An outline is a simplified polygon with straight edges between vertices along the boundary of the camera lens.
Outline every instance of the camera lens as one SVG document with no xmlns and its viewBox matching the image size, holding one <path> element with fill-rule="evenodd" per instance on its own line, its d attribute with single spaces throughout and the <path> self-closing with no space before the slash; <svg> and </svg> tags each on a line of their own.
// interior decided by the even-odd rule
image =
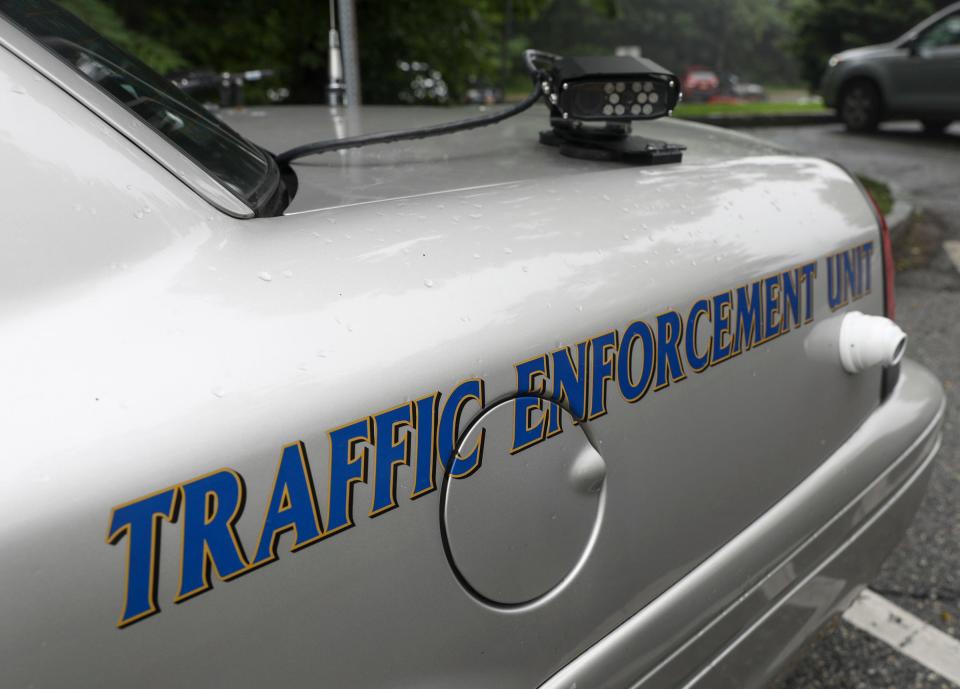
<svg viewBox="0 0 960 689">
<path fill-rule="evenodd" d="M 608 102 L 609 96 L 605 93 L 603 82 L 572 85 L 570 89 L 571 117 L 600 116 L 604 107 Z"/>
</svg>

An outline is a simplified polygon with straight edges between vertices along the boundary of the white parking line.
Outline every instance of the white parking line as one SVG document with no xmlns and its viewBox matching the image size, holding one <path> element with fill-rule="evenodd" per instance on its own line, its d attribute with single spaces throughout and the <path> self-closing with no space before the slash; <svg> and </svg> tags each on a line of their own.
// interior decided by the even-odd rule
<svg viewBox="0 0 960 689">
<path fill-rule="evenodd" d="M 960 241 L 956 240 L 945 240 L 943 243 L 943 247 L 954 266 L 957 271 L 960 272 Z"/>
<path fill-rule="evenodd" d="M 926 623 L 866 588 L 843 616 L 844 620 L 891 646 L 898 651 L 955 684 L 960 685 L 960 641 Z"/>
</svg>

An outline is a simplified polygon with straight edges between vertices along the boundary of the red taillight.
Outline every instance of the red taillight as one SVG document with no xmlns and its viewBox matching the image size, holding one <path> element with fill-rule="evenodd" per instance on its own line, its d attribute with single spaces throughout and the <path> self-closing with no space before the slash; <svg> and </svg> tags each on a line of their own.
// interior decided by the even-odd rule
<svg viewBox="0 0 960 689">
<path fill-rule="evenodd" d="M 872 203 L 874 208 L 881 234 L 881 244 L 884 273 L 884 304 L 886 318 L 895 319 L 895 293 L 894 289 L 895 267 L 890 234 L 885 217 L 876 201 L 866 189 L 866 194 Z"/>
</svg>

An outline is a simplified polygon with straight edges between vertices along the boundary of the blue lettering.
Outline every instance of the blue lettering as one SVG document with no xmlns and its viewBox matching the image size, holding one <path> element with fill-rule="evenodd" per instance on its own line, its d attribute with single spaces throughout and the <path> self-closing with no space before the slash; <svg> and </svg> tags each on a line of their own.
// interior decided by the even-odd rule
<svg viewBox="0 0 960 689">
<path fill-rule="evenodd" d="M 621 392 L 625 400 L 631 403 L 639 401 L 646 393 L 652 380 L 655 366 L 656 343 L 651 327 L 642 321 L 635 321 L 628 326 L 624 332 L 617 359 L 618 363 L 618 381 Z M 641 364 L 639 377 L 634 383 L 633 366 L 634 349 L 639 341 L 641 352 Z"/>
<path fill-rule="evenodd" d="M 383 412 L 374 417 L 376 443 L 374 465 L 374 492 L 370 515 L 372 517 L 397 507 L 396 492 L 396 478 L 397 464 L 410 464 L 410 449 L 409 434 L 404 428 L 412 428 L 413 418 L 413 404 L 405 404 Z"/>
<path fill-rule="evenodd" d="M 591 368 L 590 402 L 588 419 L 594 419 L 607 413 L 607 384 L 615 377 L 614 361 L 617 346 L 618 336 L 615 330 L 593 338 L 589 341 Z"/>
<path fill-rule="evenodd" d="M 805 308 L 805 322 L 808 323 L 813 320 L 814 298 L 814 280 L 817 274 L 817 262 L 815 261 L 805 265 L 800 268 L 802 275 L 801 281 L 803 282 L 805 289 L 805 296 L 804 300 Z"/>
<path fill-rule="evenodd" d="M 781 332 L 789 331 L 791 316 L 795 327 L 800 325 L 800 304 L 798 284 L 801 280 L 799 270 L 794 270 L 792 274 L 788 271 L 781 274 L 782 293 L 782 297 L 785 308 L 784 308 L 781 319 Z"/>
<path fill-rule="evenodd" d="M 460 433 L 460 420 L 464 407 L 472 400 L 476 401 L 481 409 L 485 405 L 483 380 L 472 379 L 461 383 L 452 391 L 445 404 L 440 416 L 438 440 L 438 448 L 442 465 L 445 469 L 449 468 L 451 478 L 465 478 L 478 469 L 482 459 L 482 449 L 485 432 L 481 432 L 472 450 L 465 457 L 456 451 Z"/>
<path fill-rule="evenodd" d="M 711 363 L 715 364 L 728 358 L 732 353 L 732 324 L 730 315 L 732 303 L 732 295 L 729 291 L 713 296 L 713 311 L 714 323 L 711 356 Z M 726 345 L 724 343 L 726 337 Z"/>
<path fill-rule="evenodd" d="M 184 484 L 181 488 L 184 500 L 183 517 L 183 534 L 180 591 L 174 602 L 180 602 L 211 588 L 210 570 L 215 569 L 221 580 L 227 580 L 242 573 L 248 565 L 234 525 L 242 512 L 244 500 L 244 488 L 242 480 L 236 472 L 224 469 Z"/>
<path fill-rule="evenodd" d="M 686 377 L 679 352 L 679 348 L 683 335 L 683 321 L 680 315 L 675 311 L 669 311 L 657 317 L 657 338 L 658 344 L 657 351 L 656 390 L 668 386 L 671 382 L 677 382 L 682 380 Z"/>
<path fill-rule="evenodd" d="M 840 255 L 826 257 L 828 278 L 828 302 L 831 309 L 835 310 L 846 303 L 845 292 L 844 286 L 840 269 Z"/>
<path fill-rule="evenodd" d="M 779 322 L 780 312 L 780 275 L 765 278 L 763 282 L 764 298 L 764 320 L 763 339 L 768 340 L 776 336 L 780 330 L 781 323 Z"/>
<path fill-rule="evenodd" d="M 365 418 L 330 431 L 331 460 L 329 507 L 327 531 L 328 535 L 354 526 L 352 513 L 353 491 L 353 484 L 357 482 L 366 482 L 369 450 L 363 443 L 373 444 L 375 435 L 371 419 Z"/>
<path fill-rule="evenodd" d="M 125 534 L 128 542 L 128 551 L 124 608 L 118 622 L 120 628 L 160 611 L 157 602 L 157 570 L 159 565 L 160 519 L 172 521 L 176 518 L 178 488 L 170 488 L 113 509 L 111 517 L 107 542 L 115 546 Z"/>
<path fill-rule="evenodd" d="M 304 446 L 300 441 L 283 447 L 266 513 L 253 565 L 260 565 L 277 559 L 277 546 L 280 534 L 293 529 L 295 535 L 291 553 L 320 538 L 322 532 L 313 481 L 307 460 Z"/>
<path fill-rule="evenodd" d="M 547 436 L 547 414 L 543 414 L 544 402 L 542 398 L 534 395 L 542 395 L 545 391 L 545 383 L 543 379 L 548 373 L 547 355 L 541 355 L 530 360 L 515 365 L 517 380 L 517 397 L 514 403 L 514 432 L 511 453 L 515 453 L 543 441 Z M 541 412 L 537 423 L 532 423 L 531 417 L 536 412 Z"/>
<path fill-rule="evenodd" d="M 432 395 L 419 399 L 415 404 L 416 419 L 414 424 L 417 430 L 417 448 L 414 491 L 410 499 L 415 499 L 435 490 L 436 429 L 440 398 L 439 392 Z"/>
<path fill-rule="evenodd" d="M 710 301 L 706 299 L 699 299 L 692 307 L 688 315 L 686 330 L 685 348 L 687 361 L 695 372 L 700 372 L 708 367 L 710 360 L 710 352 L 712 348 L 712 342 L 708 343 L 705 353 L 701 355 L 697 352 L 698 338 L 698 326 L 700 318 L 705 315 L 710 316 Z"/>
<path fill-rule="evenodd" d="M 577 420 L 582 420 L 586 414 L 587 396 L 587 358 L 588 342 L 577 343 L 577 364 L 573 363 L 569 349 L 565 348 L 552 353 L 553 369 L 553 390 L 552 399 L 560 404 L 567 399 L 573 415 Z"/>
<path fill-rule="evenodd" d="M 749 284 L 749 295 L 745 285 L 736 289 L 736 306 L 737 310 L 735 336 L 733 351 L 737 353 L 748 350 L 761 339 L 761 302 L 760 281 Z"/>
</svg>

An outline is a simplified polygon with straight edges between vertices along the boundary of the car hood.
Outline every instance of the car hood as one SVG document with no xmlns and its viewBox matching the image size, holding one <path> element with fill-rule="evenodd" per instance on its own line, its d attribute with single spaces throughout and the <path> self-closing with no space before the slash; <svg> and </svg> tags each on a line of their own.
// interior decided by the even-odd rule
<svg viewBox="0 0 960 689">
<path fill-rule="evenodd" d="M 883 57 L 897 54 L 897 45 L 895 42 L 885 43 L 865 46 L 851 49 L 838 53 L 835 57 L 843 61 L 869 59 L 877 57 Z"/>
<path fill-rule="evenodd" d="M 539 132 L 548 127 L 547 113 L 539 107 L 496 125 L 439 137 L 381 145 L 307 157 L 293 163 L 300 186 L 288 213 L 499 184 L 507 182 L 605 171 L 630 165 L 568 158 L 538 141 Z M 323 106 L 272 106 L 223 110 L 218 114 L 232 127 L 257 144 L 275 153 L 309 142 L 435 124 L 478 115 L 479 107 L 367 106 L 355 109 L 333 109 Z M 683 166 L 699 165 L 783 151 L 754 138 L 705 125 L 668 118 L 634 125 L 634 134 L 687 145 Z"/>
</svg>

